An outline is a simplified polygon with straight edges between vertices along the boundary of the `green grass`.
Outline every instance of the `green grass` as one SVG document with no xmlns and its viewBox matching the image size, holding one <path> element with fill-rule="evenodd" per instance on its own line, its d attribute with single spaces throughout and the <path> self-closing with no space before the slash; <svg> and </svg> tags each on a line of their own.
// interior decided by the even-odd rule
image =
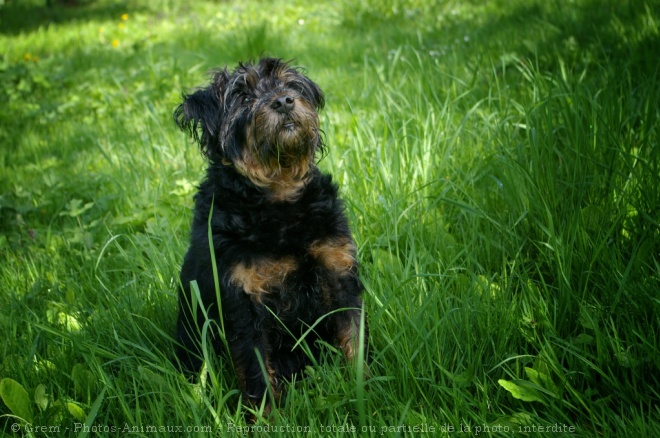
<svg viewBox="0 0 660 438">
<path fill-rule="evenodd" d="M 258 419 L 256 437 L 271 427 L 280 436 L 388 435 L 438 435 L 547 436 L 540 428 L 561 428 L 567 435 L 593 437 L 660 436 L 660 4 L 657 0 L 495 1 L 424 1 L 420 0 L 196 2 L 90 0 L 71 8 L 16 0 L 0 3 L 0 192 L 0 426 L 8 436 L 100 435 L 177 436 L 178 426 L 202 434 L 243 432 L 246 423 L 230 364 L 211 362 L 207 378 L 196 386 L 185 381 L 172 364 L 178 271 L 187 243 L 194 187 L 203 175 L 204 163 L 198 151 L 174 126 L 171 115 L 183 91 L 203 83 L 207 69 L 267 54 L 296 60 L 326 92 L 327 107 L 321 117 L 330 154 L 319 164 L 340 182 L 359 249 L 374 359 L 368 381 L 334 351 L 292 385 L 282 406 L 270 419 Z"/>
</svg>

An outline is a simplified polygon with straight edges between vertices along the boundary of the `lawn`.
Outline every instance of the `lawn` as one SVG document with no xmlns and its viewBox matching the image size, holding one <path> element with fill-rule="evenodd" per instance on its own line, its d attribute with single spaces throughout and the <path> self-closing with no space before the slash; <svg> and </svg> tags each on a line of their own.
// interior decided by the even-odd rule
<svg viewBox="0 0 660 438">
<path fill-rule="evenodd" d="M 660 434 L 660 0 L 476 0 L 194 1 L 80 0 L 73 6 L 54 1 L 0 0 L 0 279 L 0 428 L 6 436 L 200 436 L 251 433 L 255 436 L 530 436 L 637 437 Z M 171 115 L 183 92 L 203 83 L 210 69 L 263 55 L 293 59 L 326 93 L 326 107 L 320 116 L 329 153 L 318 164 L 339 182 L 358 247 L 371 333 L 371 379 L 362 383 L 361 372 L 328 346 L 324 359 L 288 385 L 286 398 L 271 416 L 249 424 L 230 364 L 211 360 L 201 382 L 189 383 L 172 365 L 178 272 L 188 242 L 193 194 L 206 166 L 198 148 L 175 126 Z"/>
</svg>

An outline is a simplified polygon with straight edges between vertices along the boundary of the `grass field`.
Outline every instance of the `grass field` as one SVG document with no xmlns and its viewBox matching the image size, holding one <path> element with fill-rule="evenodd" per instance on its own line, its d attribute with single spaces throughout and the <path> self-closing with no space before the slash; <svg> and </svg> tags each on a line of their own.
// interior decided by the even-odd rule
<svg viewBox="0 0 660 438">
<path fill-rule="evenodd" d="M 0 0 L 0 252 L 0 429 L 8 436 L 202 436 L 244 433 L 248 425 L 229 363 L 209 363 L 209 375 L 199 384 L 189 384 L 172 365 L 178 272 L 187 245 L 193 194 L 205 167 L 200 152 L 175 128 L 171 114 L 184 91 L 204 82 L 208 69 L 264 55 L 295 59 L 327 93 L 322 123 L 330 153 L 319 164 L 340 182 L 359 249 L 374 359 L 371 379 L 362 385 L 359 373 L 334 351 L 290 386 L 287 398 L 272 417 L 258 419 L 252 435 L 299 436 L 531 436 L 660 437 L 660 0 L 477 0 L 193 1 L 81 0 L 76 7 L 25 0 Z"/>
</svg>

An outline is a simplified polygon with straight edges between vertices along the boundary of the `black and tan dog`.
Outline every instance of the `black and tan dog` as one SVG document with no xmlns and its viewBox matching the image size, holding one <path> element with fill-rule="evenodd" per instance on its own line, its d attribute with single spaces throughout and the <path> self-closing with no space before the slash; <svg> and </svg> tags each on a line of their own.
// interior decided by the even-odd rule
<svg viewBox="0 0 660 438">
<path fill-rule="evenodd" d="M 324 148 L 317 111 L 323 107 L 324 95 L 318 86 L 297 69 L 278 59 L 264 58 L 256 64 L 241 64 L 232 72 L 222 69 L 215 72 L 209 85 L 188 95 L 174 113 L 176 123 L 196 140 L 209 161 L 206 177 L 196 195 L 190 247 L 183 262 L 179 300 L 178 339 L 181 345 L 176 355 L 186 371 L 195 373 L 201 366 L 201 335 L 207 317 L 213 321 L 210 340 L 218 354 L 223 347 L 219 331 L 223 330 L 244 399 L 253 404 L 261 400 L 270 384 L 276 397 L 280 394 L 281 382 L 311 363 L 309 355 L 319 356 L 319 340 L 340 347 L 349 360 L 357 356 L 360 330 L 366 335 L 367 327 L 361 329 L 362 285 L 359 279 L 355 247 L 337 188 L 329 175 L 321 173 L 314 162 Z M 305 352 L 298 341 L 307 331 Z M 198 287 L 201 303 L 195 299 Z"/>
</svg>

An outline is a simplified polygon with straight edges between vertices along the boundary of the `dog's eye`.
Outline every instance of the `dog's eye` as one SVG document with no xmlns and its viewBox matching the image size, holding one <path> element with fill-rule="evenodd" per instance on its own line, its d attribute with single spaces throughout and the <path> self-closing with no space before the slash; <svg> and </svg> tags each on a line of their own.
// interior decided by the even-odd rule
<svg viewBox="0 0 660 438">
<path fill-rule="evenodd" d="M 249 96 L 245 95 L 244 97 L 243 95 L 242 102 L 243 104 L 247 104 L 251 102 L 252 100 L 253 99 Z"/>
</svg>

